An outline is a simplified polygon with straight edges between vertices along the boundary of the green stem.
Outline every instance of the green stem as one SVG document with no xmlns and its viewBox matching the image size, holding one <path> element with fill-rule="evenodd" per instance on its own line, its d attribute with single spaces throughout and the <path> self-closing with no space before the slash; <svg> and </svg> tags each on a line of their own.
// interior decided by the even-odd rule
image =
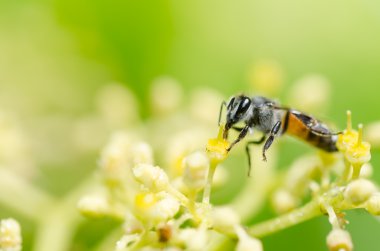
<svg viewBox="0 0 380 251">
<path fill-rule="evenodd" d="M 80 197 L 93 186 L 94 181 L 92 177 L 91 178 L 83 182 L 62 200 L 58 203 L 52 203 L 39 212 L 40 216 L 39 226 L 33 250 L 44 251 L 51 251 L 49 250 L 62 251 L 69 250 L 72 242 L 72 239 L 75 233 L 75 229 L 82 219 L 78 213 L 76 208 L 76 204 Z"/>
<path fill-rule="evenodd" d="M 45 208 L 54 203 L 54 199 L 44 192 L 31 184 L 29 182 L 14 174 L 6 168 L 2 167 L 0 170 L 0 191 L 2 191 L 0 194 L 0 202 L 6 205 L 21 214 L 33 220 L 39 220 L 43 215 Z"/>
<path fill-rule="evenodd" d="M 263 237 L 282 230 L 308 220 L 322 214 L 319 204 L 315 201 L 312 201 L 298 209 L 293 210 L 293 211 L 270 220 L 260 223 L 248 228 L 248 233 L 253 236 L 257 238 L 261 238 Z"/>
<path fill-rule="evenodd" d="M 210 166 L 208 172 L 207 181 L 204 190 L 202 202 L 206 204 L 209 204 L 210 200 L 211 190 L 213 178 L 216 168 L 218 163 L 214 161 L 211 161 Z"/>
<path fill-rule="evenodd" d="M 353 170 L 352 179 L 355 180 L 353 179 L 358 179 L 360 177 L 360 173 L 362 165 L 361 163 L 359 164 L 354 164 L 353 166 Z"/>
<path fill-rule="evenodd" d="M 341 177 L 338 182 L 339 185 L 341 185 L 349 181 L 351 173 L 352 168 L 351 167 L 351 163 L 346 159 L 348 158 L 344 158 L 344 163 L 345 165 L 343 173 Z"/>
</svg>

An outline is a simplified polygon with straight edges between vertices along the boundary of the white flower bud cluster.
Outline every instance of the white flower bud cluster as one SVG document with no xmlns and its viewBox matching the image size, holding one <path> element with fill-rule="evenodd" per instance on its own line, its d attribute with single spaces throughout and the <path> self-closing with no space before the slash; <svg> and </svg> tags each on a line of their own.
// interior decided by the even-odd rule
<svg viewBox="0 0 380 251">
<path fill-rule="evenodd" d="M 22 247 L 21 229 L 19 223 L 15 220 L 10 218 L 8 219 L 4 219 L 0 221 L 0 251 L 20 251 Z"/>
</svg>

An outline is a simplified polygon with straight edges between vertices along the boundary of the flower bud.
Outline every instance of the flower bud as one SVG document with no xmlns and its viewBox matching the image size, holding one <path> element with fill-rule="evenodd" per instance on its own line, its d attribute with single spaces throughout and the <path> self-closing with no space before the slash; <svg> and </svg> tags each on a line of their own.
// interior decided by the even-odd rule
<svg viewBox="0 0 380 251">
<path fill-rule="evenodd" d="M 273 194 L 271 202 L 272 202 L 273 209 L 275 210 L 277 214 L 282 214 L 290 211 L 296 207 L 298 203 L 294 196 L 287 191 L 283 189 L 279 189 Z"/>
<path fill-rule="evenodd" d="M 328 103 L 330 94 L 330 85 L 327 79 L 322 76 L 318 75 L 309 75 L 296 82 L 292 88 L 290 100 L 290 104 L 296 107 L 301 107 L 307 112 L 313 113 L 318 112 L 325 109 Z"/>
<path fill-rule="evenodd" d="M 136 99 L 132 92 L 125 87 L 121 84 L 117 83 L 113 83 L 103 87 L 99 92 L 97 96 L 96 102 L 97 108 L 99 112 L 102 116 L 106 123 L 112 128 L 122 128 L 128 125 L 137 120 L 138 116 L 138 108 Z"/>
<path fill-rule="evenodd" d="M 22 242 L 21 235 L 21 229 L 19 224 L 16 220 L 9 218 L 11 219 L 5 219 L 0 221 L 0 250 L 9 251 L 20 251 L 21 249 Z"/>
<path fill-rule="evenodd" d="M 219 111 L 221 102 L 224 98 L 219 93 L 211 89 L 205 89 L 196 90 L 191 96 L 191 100 L 190 111 L 193 117 L 199 121 L 205 122 L 214 125 L 218 118 Z"/>
<path fill-rule="evenodd" d="M 361 168 L 360 174 L 360 178 L 368 178 L 372 177 L 373 173 L 373 166 L 369 163 L 365 163 Z"/>
<path fill-rule="evenodd" d="M 77 206 L 80 212 L 85 216 L 95 218 L 99 218 L 104 216 L 108 214 L 110 210 L 109 209 L 109 205 L 107 199 L 101 196 L 95 195 L 89 195 L 91 196 L 86 196 L 81 198 L 79 201 Z"/>
<path fill-rule="evenodd" d="M 152 109 L 155 114 L 161 115 L 165 115 L 169 114 L 173 112 L 177 109 L 180 104 L 182 97 L 183 92 L 178 82 L 174 79 L 170 77 L 160 77 L 154 81 L 152 86 L 151 93 L 151 102 Z"/>
<path fill-rule="evenodd" d="M 380 193 L 378 192 L 377 192 L 373 194 L 372 195 L 367 202 L 365 207 L 367 211 L 373 215 L 380 216 Z"/>
<path fill-rule="evenodd" d="M 380 146 L 380 121 L 376 121 L 378 122 L 371 123 L 370 125 L 366 126 L 365 138 L 368 140 L 371 145 L 377 148 Z"/>
<path fill-rule="evenodd" d="M 179 201 L 173 196 L 166 192 L 161 192 L 157 193 L 141 193 L 136 195 L 135 202 L 136 213 L 140 214 L 144 221 L 158 222 L 162 222 L 174 217 L 174 216 L 178 211 L 180 207 Z"/>
<path fill-rule="evenodd" d="M 173 218 L 178 211 L 180 207 L 180 202 L 173 196 L 168 193 L 164 192 L 159 192 L 161 193 L 157 194 L 159 200 L 154 207 L 153 214 L 154 212 L 153 218 L 160 221 L 165 221 L 171 218 Z"/>
<path fill-rule="evenodd" d="M 346 188 L 344 194 L 345 199 L 354 204 L 354 205 L 358 205 L 368 200 L 372 194 L 376 192 L 376 188 L 374 184 L 370 181 L 365 179 L 358 179 L 349 183 Z"/>
<path fill-rule="evenodd" d="M 205 185 L 206 181 L 206 177 L 209 164 L 207 156 L 204 153 L 200 152 L 196 152 L 192 154 L 191 154 L 184 159 L 184 167 L 185 167 L 184 171 L 183 180 L 186 185 L 191 189 L 197 190 L 197 191 L 202 189 Z"/>
<path fill-rule="evenodd" d="M 160 167 L 147 164 L 137 164 L 133 169 L 133 173 L 136 180 L 142 184 L 147 188 L 154 192 L 157 192 L 165 190 L 168 186 L 169 185 L 169 181 L 168 177 L 164 171 Z"/>
<path fill-rule="evenodd" d="M 212 219 L 212 222 L 213 228 L 224 233 L 228 234 L 233 233 L 234 229 L 236 225 L 240 224 L 240 217 L 229 207 L 224 206 L 220 207 L 215 207 L 211 210 L 213 210 L 210 215 Z"/>
<path fill-rule="evenodd" d="M 261 241 L 248 235 L 243 228 L 239 226 L 235 228 L 237 234 L 239 239 L 237 246 L 235 250 L 238 251 L 262 251 L 263 249 Z"/>
<path fill-rule="evenodd" d="M 186 247 L 185 250 L 202 251 L 204 250 L 208 243 L 209 237 L 208 233 L 205 229 L 201 228 L 197 229 L 191 228 L 186 228 L 180 232 L 178 236 L 179 240 L 184 243 L 185 247 Z"/>
<path fill-rule="evenodd" d="M 352 251 L 353 249 L 353 245 L 350 234 L 346 231 L 341 229 L 333 229 L 329 234 L 326 239 L 327 245 L 330 251 Z"/>
<path fill-rule="evenodd" d="M 153 153 L 152 149 L 150 145 L 144 142 L 140 142 L 132 146 L 132 156 L 134 165 L 141 164 L 153 164 Z"/>
<path fill-rule="evenodd" d="M 129 164 L 130 149 L 133 142 L 131 136 L 126 133 L 122 132 L 115 132 L 112 136 L 109 142 L 102 152 L 101 157 L 99 162 L 102 173 L 105 180 L 108 184 L 117 184 L 123 181 L 125 177 L 129 172 Z"/>
<path fill-rule="evenodd" d="M 281 67 L 277 62 L 270 60 L 262 60 L 252 66 L 248 73 L 249 83 L 253 87 L 255 91 L 268 96 L 275 96 L 281 90 L 283 83 L 283 71 Z"/>
</svg>

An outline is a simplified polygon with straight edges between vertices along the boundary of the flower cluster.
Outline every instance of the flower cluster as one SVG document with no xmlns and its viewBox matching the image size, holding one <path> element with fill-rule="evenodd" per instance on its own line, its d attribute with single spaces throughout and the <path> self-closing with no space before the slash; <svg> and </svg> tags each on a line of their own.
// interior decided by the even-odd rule
<svg viewBox="0 0 380 251">
<path fill-rule="evenodd" d="M 19 223 L 15 220 L 10 218 L 8 219 L 4 219 L 0 221 L 0 251 L 20 251 L 22 247 L 21 230 Z"/>
<path fill-rule="evenodd" d="M 351 123 L 351 112 L 347 113 L 347 129 L 336 136 L 338 152 L 333 154 L 323 152 L 298 158 L 285 172 L 274 172 L 273 168 L 276 157 L 276 146 L 274 145 L 269 153 L 268 162 L 264 164 L 255 157 L 251 161 L 256 176 L 250 177 L 240 193 L 228 205 L 218 206 L 211 204 L 211 189 L 225 179 L 223 175 L 224 168 L 221 164 L 229 155 L 228 148 L 230 143 L 222 138 L 222 125 L 216 138 L 204 140 L 212 128 L 209 114 L 217 114 L 218 106 L 214 102 L 219 99 L 208 92 L 201 92 L 194 96 L 190 111 L 198 121 L 208 125 L 204 127 L 198 127 L 200 123 L 193 123 L 191 128 L 183 128 L 176 130 L 178 115 L 175 115 L 180 101 L 177 97 L 183 95 L 174 80 L 169 78 L 160 78 L 155 83 L 151 95 L 154 120 L 147 122 L 148 126 L 138 131 L 146 133 L 149 142 L 140 139 L 142 134 L 132 130 L 115 132 L 101 153 L 98 173 L 102 183 L 92 192 L 81 199 L 77 206 L 83 215 L 94 218 L 110 217 L 123 222 L 123 233 L 115 244 L 114 249 L 119 251 L 132 250 L 214 250 L 221 247 L 225 240 L 238 240 L 235 249 L 239 251 L 248 250 L 264 250 L 260 238 L 321 215 L 327 215 L 332 228 L 326 239 L 329 250 L 353 250 L 353 244 L 349 233 L 345 228 L 348 222 L 345 218 L 344 210 L 363 208 L 373 215 L 380 215 L 380 193 L 377 187 L 370 179 L 372 173 L 370 144 L 363 140 L 363 126 L 359 124 L 358 131 L 353 129 Z M 259 91 L 273 95 L 281 86 L 282 72 L 277 64 L 267 61 L 253 68 L 250 79 Z M 306 98 L 297 100 L 310 111 L 316 110 L 327 101 L 329 87 L 325 78 L 311 74 L 295 84 L 293 92 L 298 94 L 310 89 L 316 89 L 314 99 Z M 252 217 L 263 205 L 268 196 L 278 217 L 250 226 L 243 226 L 248 217 Z M 214 101 L 200 110 L 197 105 L 202 98 Z M 254 148 L 252 154 L 256 156 L 260 153 Z M 200 150 L 206 142 L 206 151 Z M 173 125 L 168 129 L 167 124 Z"/>
<path fill-rule="evenodd" d="M 113 136 L 103 151 L 100 163 L 100 169 L 101 177 L 104 183 L 103 191 L 83 197 L 78 204 L 79 210 L 85 215 L 91 217 L 112 217 L 123 221 L 124 234 L 116 244 L 115 250 L 138 250 L 143 248 L 151 250 L 165 248 L 169 250 L 204 250 L 208 243 L 219 234 L 227 236 L 237 236 L 240 241 L 237 250 L 252 250 L 252 242 L 257 247 L 253 250 L 262 250 L 260 241 L 248 235 L 240 224 L 240 220 L 237 214 L 229 207 L 214 207 L 209 203 L 210 193 L 214 172 L 217 166 L 227 155 L 228 142 L 223 141 L 221 130 L 218 137 L 209 141 L 207 146 L 208 156 L 203 152 L 197 151 L 186 156 L 182 161 L 182 175 L 171 179 L 161 167 L 154 165 L 152 148 L 146 143 L 133 141 L 131 137 L 124 133 L 119 133 Z M 204 192 L 202 201 L 198 201 L 198 194 L 203 190 Z"/>
</svg>

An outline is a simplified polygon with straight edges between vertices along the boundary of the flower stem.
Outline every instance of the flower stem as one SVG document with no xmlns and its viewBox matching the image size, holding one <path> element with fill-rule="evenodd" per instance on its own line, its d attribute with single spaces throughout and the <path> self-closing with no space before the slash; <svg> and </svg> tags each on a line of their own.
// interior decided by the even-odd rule
<svg viewBox="0 0 380 251">
<path fill-rule="evenodd" d="M 289 227 L 300 223 L 322 214 L 319 204 L 315 201 L 312 201 L 298 209 L 293 210 L 293 211 L 275 218 L 255 225 L 249 228 L 248 229 L 248 233 L 253 236 L 259 238 L 263 237 L 282 230 Z"/>
<path fill-rule="evenodd" d="M 210 200 L 211 188 L 214 174 L 218 163 L 214 161 L 211 161 L 210 166 L 208 171 L 207 180 L 204 190 L 202 202 L 206 204 L 209 204 Z"/>
</svg>

